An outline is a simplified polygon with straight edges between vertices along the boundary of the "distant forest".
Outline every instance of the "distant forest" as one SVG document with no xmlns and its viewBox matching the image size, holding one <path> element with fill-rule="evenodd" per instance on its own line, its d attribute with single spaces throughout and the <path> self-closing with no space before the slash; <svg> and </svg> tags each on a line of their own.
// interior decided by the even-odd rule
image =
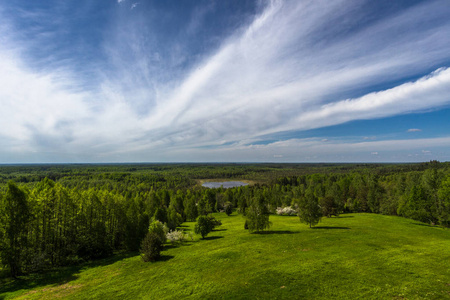
<svg viewBox="0 0 450 300">
<path fill-rule="evenodd" d="M 245 214 L 247 206 L 255 199 L 264 204 L 270 213 L 276 213 L 277 208 L 291 207 L 297 210 L 303 199 L 307 198 L 318 203 L 322 216 L 329 217 L 343 213 L 366 212 L 401 216 L 434 225 L 450 227 L 450 163 L 431 162 L 415 164 L 155 164 L 75 165 L 0 165 L 0 262 L 15 276 L 109 256 L 119 251 L 134 251 L 138 250 L 152 220 L 158 220 L 164 223 L 171 229 L 175 229 L 185 221 L 195 221 L 199 215 L 223 211 L 230 206 L 239 213 Z M 226 189 L 210 189 L 202 187 L 200 183 L 201 179 L 234 180 L 246 180 L 254 182 L 248 186 Z"/>
</svg>

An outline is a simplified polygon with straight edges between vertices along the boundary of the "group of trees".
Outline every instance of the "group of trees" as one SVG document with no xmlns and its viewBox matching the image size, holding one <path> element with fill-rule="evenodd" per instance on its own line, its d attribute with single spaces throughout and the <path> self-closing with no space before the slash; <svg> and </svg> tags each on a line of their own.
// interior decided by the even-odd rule
<svg viewBox="0 0 450 300">
<path fill-rule="evenodd" d="M 253 232 L 258 232 L 270 227 L 269 214 L 275 212 L 278 207 L 292 206 L 298 208 L 300 219 L 311 226 L 317 223 L 320 216 L 330 216 L 345 212 L 368 212 L 402 216 L 424 222 L 450 227 L 450 165 L 434 162 L 427 164 L 390 166 L 372 166 L 368 168 L 346 165 L 328 167 L 311 166 L 309 170 L 322 170 L 322 173 L 304 174 L 305 170 L 291 165 L 278 167 L 274 165 L 252 166 L 214 166 L 202 165 L 192 170 L 192 178 L 188 178 L 191 166 L 152 165 L 136 166 L 97 166 L 49 167 L 54 180 L 47 178 L 32 182 L 40 174 L 32 167 L 24 167 L 27 173 L 21 176 L 20 167 L 10 167 L 8 172 L 0 173 L 0 178 L 21 178 L 22 184 L 12 182 L 0 184 L 0 257 L 2 265 L 7 265 L 13 276 L 26 272 L 31 272 L 107 256 L 117 251 L 135 251 L 139 249 L 144 238 L 148 236 L 149 226 L 153 220 L 158 220 L 172 230 L 185 221 L 195 221 L 201 216 L 220 211 L 230 214 L 233 208 L 247 217 L 246 228 Z M 201 170 L 213 176 L 243 176 L 247 178 L 252 174 L 257 178 L 267 177 L 265 183 L 229 189 L 209 189 L 200 187 L 193 179 L 201 177 Z M 198 233 L 207 232 L 202 229 L 211 225 L 199 226 Z"/>
</svg>

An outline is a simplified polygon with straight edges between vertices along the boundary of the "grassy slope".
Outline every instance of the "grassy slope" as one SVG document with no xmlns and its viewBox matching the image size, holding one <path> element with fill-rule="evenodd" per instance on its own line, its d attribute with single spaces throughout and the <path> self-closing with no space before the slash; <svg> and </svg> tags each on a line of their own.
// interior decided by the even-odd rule
<svg viewBox="0 0 450 300">
<path fill-rule="evenodd" d="M 55 297 L 80 298 L 99 298 L 103 299 L 120 298 L 136 299 L 140 298 L 155 299 L 192 297 L 200 299 L 219 298 L 322 299 L 350 298 L 375 299 L 450 299 L 450 230 L 432 227 L 411 220 L 395 217 L 370 214 L 348 214 L 338 218 L 324 219 L 316 229 L 309 229 L 305 224 L 300 224 L 297 217 L 270 216 L 273 226 L 267 234 L 250 234 L 243 229 L 243 218 L 238 215 L 227 216 L 221 213 L 223 225 L 206 240 L 197 240 L 178 247 L 169 247 L 163 253 L 163 261 L 144 264 L 138 255 L 119 256 L 80 267 L 62 269 L 56 273 L 31 277 L 21 281 L 3 281 L 0 290 L 0 297 L 38 298 L 51 299 Z M 192 229 L 194 223 L 187 223 L 187 230 Z"/>
</svg>

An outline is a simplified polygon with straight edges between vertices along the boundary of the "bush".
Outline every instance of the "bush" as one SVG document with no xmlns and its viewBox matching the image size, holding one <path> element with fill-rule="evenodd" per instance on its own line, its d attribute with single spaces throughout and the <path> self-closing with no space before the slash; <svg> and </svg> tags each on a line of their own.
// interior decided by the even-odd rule
<svg viewBox="0 0 450 300">
<path fill-rule="evenodd" d="M 181 243 L 187 240 L 188 237 L 189 236 L 182 231 L 178 230 L 172 230 L 174 231 L 169 231 L 166 235 L 167 240 L 174 244 Z M 191 238 L 192 240 L 192 237 Z"/>
<path fill-rule="evenodd" d="M 151 232 L 157 234 L 163 245 L 166 241 L 166 234 L 168 233 L 169 229 L 164 224 L 157 220 L 155 221 L 153 221 L 149 226 L 149 232 Z"/>
<path fill-rule="evenodd" d="M 297 211 L 293 208 L 290 206 L 286 206 L 288 207 L 277 207 L 276 212 L 277 215 L 284 215 L 291 216 L 295 216 L 297 215 Z"/>
<path fill-rule="evenodd" d="M 146 236 L 143 240 L 141 244 L 141 248 L 140 250 L 142 259 L 146 262 L 150 262 L 155 261 L 160 257 L 160 253 L 163 248 L 163 243 L 160 236 L 155 232 L 148 232 Z"/>
</svg>

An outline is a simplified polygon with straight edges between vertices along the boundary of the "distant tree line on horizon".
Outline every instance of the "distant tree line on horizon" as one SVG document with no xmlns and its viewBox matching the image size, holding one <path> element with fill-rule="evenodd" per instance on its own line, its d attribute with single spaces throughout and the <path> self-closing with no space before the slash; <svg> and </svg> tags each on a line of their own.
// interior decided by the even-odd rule
<svg viewBox="0 0 450 300">
<path fill-rule="evenodd" d="M 281 207 L 298 207 L 300 218 L 311 226 L 315 223 L 300 214 L 311 209 L 316 216 L 329 216 L 353 212 L 367 212 L 401 216 L 427 223 L 450 227 L 450 169 L 447 163 L 432 162 L 424 164 L 410 165 L 361 166 L 349 165 L 313 166 L 307 171 L 294 165 L 201 165 L 194 168 L 190 165 L 122 166 L 49 167 L 52 172 L 60 172 L 53 179 L 45 178 L 35 181 L 10 181 L 0 185 L 0 262 L 9 269 L 12 276 L 43 270 L 109 256 L 118 251 L 138 251 L 152 221 L 157 219 L 171 229 L 175 229 L 183 222 L 196 220 L 200 216 L 219 211 L 228 212 L 232 208 L 247 216 L 249 230 L 258 232 L 270 225 L 269 215 Z M 203 170 L 214 178 L 265 178 L 265 183 L 229 189 L 209 189 L 199 186 L 194 179 L 199 178 Z M 30 178 L 38 175 L 38 170 L 28 167 L 23 171 L 19 167 L 8 167 L 10 172 L 0 172 L 1 177 Z M 254 218 L 259 214 L 264 214 L 264 219 Z"/>
</svg>

